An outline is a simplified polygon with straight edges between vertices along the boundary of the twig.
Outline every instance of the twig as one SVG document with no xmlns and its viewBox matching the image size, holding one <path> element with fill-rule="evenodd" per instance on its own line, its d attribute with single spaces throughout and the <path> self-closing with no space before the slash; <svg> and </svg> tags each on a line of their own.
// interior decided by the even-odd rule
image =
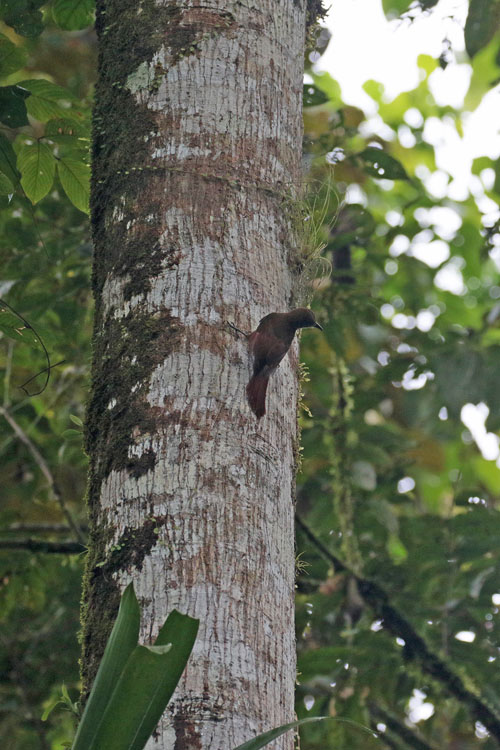
<svg viewBox="0 0 500 750">
<path fill-rule="evenodd" d="M 0 414 L 3 415 L 17 436 L 31 452 L 32 456 L 46 480 L 67 521 L 78 540 L 84 545 L 85 539 L 79 527 L 74 520 L 62 497 L 60 490 L 48 465 L 38 449 L 6 409 L 0 406 Z"/>
<path fill-rule="evenodd" d="M 86 551 L 86 546 L 79 542 L 70 540 L 66 541 L 56 542 L 26 538 L 28 539 L 10 540 L 0 540 L 0 549 L 12 549 L 27 550 L 35 552 L 39 552 L 61 554 L 79 554 Z"/>
<path fill-rule="evenodd" d="M 44 368 L 27 380 L 22 383 L 19 387 L 29 396 L 39 395 L 46 387 L 48 380 L 48 378 L 42 390 L 31 394 L 29 394 L 25 387 L 27 385 L 38 377 L 46 371 L 50 377 L 50 371 L 60 365 L 66 362 L 66 360 L 61 360 L 56 363 L 48 366 Z"/>
<path fill-rule="evenodd" d="M 10 338 L 8 344 L 7 358 L 5 370 L 4 381 L 4 393 L 3 406 L 7 408 L 10 403 L 9 389 L 10 391 L 10 380 L 12 368 L 12 358 L 14 346 L 14 341 Z"/>
<path fill-rule="evenodd" d="M 245 332 L 238 328 L 232 323 L 227 321 L 227 326 L 232 329 L 236 332 L 242 335 L 246 338 L 247 338 L 251 335 L 250 334 Z"/>
<path fill-rule="evenodd" d="M 6 528 L 0 529 L 0 533 L 3 532 L 24 533 L 28 534 L 35 533 L 67 533 L 72 530 L 68 524 L 59 524 L 55 523 L 51 524 L 39 523 L 27 523 L 17 522 L 8 525 Z M 81 527 L 82 532 L 86 531 L 86 527 Z"/>
<path fill-rule="evenodd" d="M 2 305 L 9 309 L 11 313 L 21 320 L 27 330 L 31 330 L 40 343 L 47 362 L 47 367 L 19 386 L 28 396 L 33 396 L 41 394 L 46 388 L 48 384 L 52 367 L 47 349 L 42 339 L 34 327 L 29 322 L 26 318 L 25 318 L 3 299 L 0 297 L 0 305 Z M 24 387 L 28 383 L 32 381 L 36 377 L 43 372 L 47 372 L 47 376 L 44 385 L 40 390 L 30 394 Z"/>
<path fill-rule="evenodd" d="M 395 636 L 403 639 L 406 645 L 405 656 L 418 662 L 423 671 L 445 686 L 449 693 L 468 708 L 474 719 L 480 721 L 497 741 L 500 741 L 500 719 L 483 700 L 465 686 L 463 680 L 436 654 L 432 651 L 406 618 L 394 607 L 390 604 L 388 595 L 379 585 L 355 574 L 319 540 L 298 515 L 295 515 L 297 525 L 325 559 L 335 566 L 336 570 L 348 573 L 356 580 L 360 594 L 376 615 L 382 622 L 384 628 Z"/>
</svg>

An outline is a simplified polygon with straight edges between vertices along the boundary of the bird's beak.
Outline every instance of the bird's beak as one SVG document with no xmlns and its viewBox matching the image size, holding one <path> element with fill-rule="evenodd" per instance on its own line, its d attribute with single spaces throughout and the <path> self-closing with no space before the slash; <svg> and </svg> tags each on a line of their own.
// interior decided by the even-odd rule
<svg viewBox="0 0 500 750">
<path fill-rule="evenodd" d="M 322 331 L 323 331 L 323 329 L 321 325 L 317 323 L 315 323 L 314 326 L 315 327 Z"/>
</svg>

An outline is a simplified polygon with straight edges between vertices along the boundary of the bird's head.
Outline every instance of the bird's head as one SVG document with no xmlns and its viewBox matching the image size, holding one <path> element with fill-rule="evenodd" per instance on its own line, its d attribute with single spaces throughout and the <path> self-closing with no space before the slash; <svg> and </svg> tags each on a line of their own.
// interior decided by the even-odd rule
<svg viewBox="0 0 500 750">
<path fill-rule="evenodd" d="M 323 330 L 323 328 L 317 323 L 313 312 L 307 308 L 298 308 L 289 312 L 288 314 L 290 321 L 296 329 L 308 327 L 314 327 Z"/>
</svg>

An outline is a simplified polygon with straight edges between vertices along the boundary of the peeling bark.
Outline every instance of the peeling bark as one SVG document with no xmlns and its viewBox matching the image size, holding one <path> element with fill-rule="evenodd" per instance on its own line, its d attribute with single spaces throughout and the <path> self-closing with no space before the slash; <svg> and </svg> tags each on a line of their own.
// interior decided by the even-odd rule
<svg viewBox="0 0 500 750">
<path fill-rule="evenodd" d="M 192 1 L 97 0 L 100 59 L 95 111 L 92 210 L 95 253 L 93 284 L 96 302 L 93 377 L 87 424 L 87 448 L 91 458 L 88 499 L 92 541 L 88 559 L 83 610 L 83 678 L 89 690 L 124 587 L 132 578 L 143 612 L 141 639 L 150 643 L 172 607 L 201 619 L 200 631 L 191 660 L 169 708 L 147 748 L 228 750 L 259 732 L 292 720 L 295 676 L 293 490 L 296 445 L 297 346 L 283 362 L 270 384 L 267 415 L 258 423 L 244 399 L 251 366 L 246 341 L 229 330 L 228 322 L 250 331 L 266 313 L 291 308 L 293 256 L 287 205 L 298 182 L 301 148 L 301 102 L 306 0 L 211 0 L 203 6 Z M 274 741 L 275 750 L 291 750 L 292 736 Z"/>
</svg>

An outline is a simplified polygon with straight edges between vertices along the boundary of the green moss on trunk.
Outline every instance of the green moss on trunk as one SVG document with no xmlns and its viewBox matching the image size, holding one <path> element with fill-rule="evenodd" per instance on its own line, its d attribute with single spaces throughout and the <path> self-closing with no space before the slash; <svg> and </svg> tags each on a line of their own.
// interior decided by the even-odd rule
<svg viewBox="0 0 500 750">
<path fill-rule="evenodd" d="M 93 286 L 96 303 L 92 380 L 86 427 L 86 447 L 90 457 L 88 496 L 90 543 L 85 576 L 82 607 L 83 645 L 82 672 L 85 695 L 93 680 L 118 608 L 120 593 L 116 580 L 116 573 L 138 567 L 156 539 L 151 530 L 151 521 L 145 523 L 142 532 L 129 533 L 125 543 L 109 555 L 109 545 L 115 534 L 111 518 L 104 518 L 100 506 L 100 495 L 103 482 L 111 471 L 125 471 L 135 480 L 155 466 L 156 456 L 152 448 L 134 455 L 133 446 L 157 430 L 158 410 L 152 409 L 145 398 L 151 374 L 180 343 L 179 322 L 167 310 L 152 316 L 136 304 L 125 317 L 113 309 L 103 310 L 102 297 L 104 285 L 110 279 L 124 281 L 124 299 L 148 294 L 151 279 L 162 271 L 174 268 L 180 259 L 180 248 L 174 241 L 163 247 L 160 242 L 162 231 L 159 195 L 163 196 L 164 176 L 161 169 L 154 171 L 151 156 L 159 130 L 156 113 L 149 110 L 127 87 L 127 79 L 141 68 L 148 70 L 154 55 L 160 48 L 173 42 L 175 58 L 178 41 L 174 30 L 181 14 L 176 2 L 160 8 L 151 0 L 98 0 L 96 24 L 100 47 L 99 68 L 93 124 L 93 169 L 91 203 L 94 250 Z M 157 90 L 166 71 L 157 65 L 149 83 L 151 91 Z"/>
</svg>

